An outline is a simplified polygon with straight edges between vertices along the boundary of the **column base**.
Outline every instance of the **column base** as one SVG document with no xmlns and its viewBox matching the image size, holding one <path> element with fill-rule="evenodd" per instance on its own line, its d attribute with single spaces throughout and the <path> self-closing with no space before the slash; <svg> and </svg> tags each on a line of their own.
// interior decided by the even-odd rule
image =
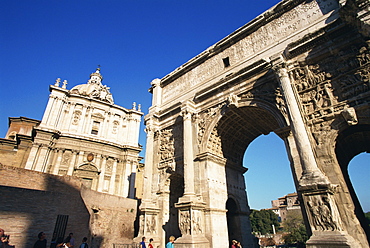
<svg viewBox="0 0 370 248">
<path fill-rule="evenodd" d="M 321 172 L 317 171 L 313 171 L 311 172 L 307 172 L 302 174 L 302 176 L 299 180 L 299 191 L 315 190 L 326 189 L 331 187 L 331 185 L 329 181 L 326 176 L 324 176 Z"/>
<path fill-rule="evenodd" d="M 327 231 L 321 232 L 315 231 L 315 232 L 306 243 L 306 247 L 309 248 L 347 248 L 362 247 L 352 236 L 348 235 L 348 233 L 340 231 L 330 232 L 325 232 Z"/>
<path fill-rule="evenodd" d="M 176 248 L 209 248 L 210 246 L 210 244 L 208 240 L 203 236 L 189 235 L 187 235 L 176 239 L 174 243 Z"/>
</svg>

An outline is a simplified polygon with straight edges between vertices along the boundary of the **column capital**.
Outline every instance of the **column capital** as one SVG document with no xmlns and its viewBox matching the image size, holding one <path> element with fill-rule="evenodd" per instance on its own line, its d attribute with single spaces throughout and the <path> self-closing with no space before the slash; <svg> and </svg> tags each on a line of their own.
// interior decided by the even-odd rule
<svg viewBox="0 0 370 248">
<path fill-rule="evenodd" d="M 196 113 L 196 107 L 194 102 L 190 100 L 186 101 L 187 102 L 182 103 L 181 108 L 181 115 L 184 119 L 185 120 L 190 119 L 192 115 Z"/>
</svg>

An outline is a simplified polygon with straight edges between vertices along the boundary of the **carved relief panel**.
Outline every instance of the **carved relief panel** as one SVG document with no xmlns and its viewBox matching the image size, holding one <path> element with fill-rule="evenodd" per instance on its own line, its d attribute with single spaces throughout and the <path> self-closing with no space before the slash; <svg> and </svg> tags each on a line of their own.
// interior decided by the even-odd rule
<svg viewBox="0 0 370 248">
<path fill-rule="evenodd" d="M 307 197 L 306 201 L 306 205 L 309 211 L 308 211 L 310 223 L 312 230 L 321 231 L 342 231 L 342 225 L 338 210 L 332 195 L 330 194 L 318 194 L 316 195 L 310 195 L 305 197 Z"/>
<path fill-rule="evenodd" d="M 203 234 L 204 230 L 202 221 L 203 221 L 202 215 L 202 211 L 201 210 L 193 209 L 182 209 L 184 210 L 180 210 L 179 217 L 179 228 L 183 236 L 188 235 L 196 235 Z"/>
<path fill-rule="evenodd" d="M 165 129 L 161 130 L 158 137 L 159 137 L 159 149 L 158 153 L 160 158 L 160 163 L 163 163 L 168 160 L 174 158 L 174 139 L 172 131 L 172 129 Z"/>
<path fill-rule="evenodd" d="M 353 46 L 349 49 L 339 51 L 337 55 L 329 56 L 315 64 L 310 64 L 298 63 L 293 66 L 294 68 L 290 71 L 290 75 L 300 98 L 303 107 L 303 111 L 310 124 L 320 122 L 331 119 L 353 104 L 358 105 L 369 100 L 367 93 L 370 88 L 370 55 L 368 45 L 357 46 Z"/>
<path fill-rule="evenodd" d="M 147 214 L 146 216 L 145 214 L 146 224 L 145 222 L 146 230 L 146 235 L 150 235 L 148 234 L 155 235 L 157 232 L 157 215 Z"/>
</svg>

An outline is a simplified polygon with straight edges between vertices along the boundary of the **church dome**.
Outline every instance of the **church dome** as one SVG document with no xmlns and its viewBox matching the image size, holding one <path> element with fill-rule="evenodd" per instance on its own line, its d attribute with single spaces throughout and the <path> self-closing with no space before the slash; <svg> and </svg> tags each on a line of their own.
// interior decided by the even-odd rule
<svg viewBox="0 0 370 248">
<path fill-rule="evenodd" d="M 74 86 L 69 92 L 71 93 L 69 94 L 75 94 L 83 96 L 86 96 L 95 99 L 108 102 L 108 103 L 113 104 L 113 99 L 112 95 L 109 90 L 110 88 L 105 85 L 101 83 L 103 79 L 102 75 L 100 73 L 100 68 L 97 68 L 97 69 L 94 73 L 90 74 L 90 78 L 86 84 L 82 84 Z"/>
</svg>

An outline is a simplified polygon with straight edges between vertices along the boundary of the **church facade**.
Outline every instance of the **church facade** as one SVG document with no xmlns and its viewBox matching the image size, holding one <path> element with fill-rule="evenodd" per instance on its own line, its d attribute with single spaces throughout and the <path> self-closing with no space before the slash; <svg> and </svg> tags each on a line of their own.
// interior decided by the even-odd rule
<svg viewBox="0 0 370 248">
<path fill-rule="evenodd" d="M 135 185 L 136 171 L 141 159 L 139 155 L 142 148 L 138 143 L 141 118 L 143 114 L 134 102 L 132 109 L 127 109 L 114 104 L 113 98 L 108 86 L 102 84 L 103 78 L 98 68 L 90 77 L 87 83 L 74 86 L 71 90 L 67 90 L 67 81 L 62 82 L 58 78 L 54 85 L 50 85 L 50 93 L 48 102 L 41 122 L 23 117 L 9 119 L 9 128 L 6 139 L 2 139 L 3 149 L 1 156 L 3 164 L 61 176 L 66 175 L 79 177 L 88 188 L 104 193 L 131 198 L 135 198 Z"/>
</svg>

